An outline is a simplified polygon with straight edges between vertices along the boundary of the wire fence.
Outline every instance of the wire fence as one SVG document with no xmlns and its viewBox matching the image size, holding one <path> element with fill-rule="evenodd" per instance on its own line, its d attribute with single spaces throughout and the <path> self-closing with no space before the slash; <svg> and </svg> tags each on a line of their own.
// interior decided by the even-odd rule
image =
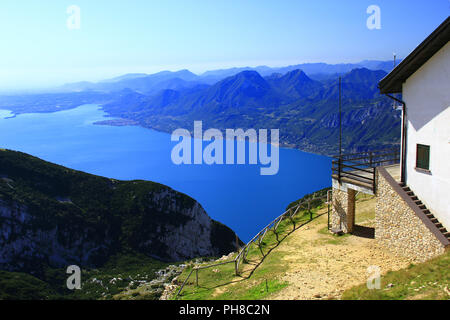
<svg viewBox="0 0 450 320">
<path fill-rule="evenodd" d="M 296 222 L 294 218 L 299 212 L 305 212 L 309 213 L 309 221 L 313 220 L 312 204 L 313 206 L 318 202 L 327 204 L 328 224 L 329 229 L 329 218 L 331 199 L 331 189 L 326 194 L 318 197 L 314 195 L 310 198 L 305 199 L 297 204 L 289 208 L 279 216 L 273 220 L 260 231 L 243 247 L 239 251 L 237 255 L 233 260 L 216 263 L 211 265 L 199 266 L 193 268 L 188 275 L 182 284 L 176 295 L 177 298 L 194 272 L 195 272 L 195 283 L 198 287 L 199 277 L 199 270 L 206 269 L 232 263 L 234 263 L 235 275 L 239 275 L 239 268 L 242 262 L 246 261 L 251 244 L 256 244 L 264 257 L 262 245 L 264 239 L 268 232 L 271 231 L 275 234 L 277 242 L 279 240 L 277 231 L 280 225 L 283 220 L 289 220 L 293 225 L 294 231 L 296 227 Z"/>
</svg>

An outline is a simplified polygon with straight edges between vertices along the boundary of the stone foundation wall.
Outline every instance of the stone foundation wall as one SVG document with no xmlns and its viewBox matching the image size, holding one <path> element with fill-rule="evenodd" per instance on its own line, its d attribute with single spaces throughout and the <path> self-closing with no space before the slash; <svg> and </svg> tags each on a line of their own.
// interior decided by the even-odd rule
<svg viewBox="0 0 450 320">
<path fill-rule="evenodd" d="M 355 219 L 355 191 L 351 189 L 347 189 L 347 192 L 333 187 L 332 196 L 332 200 L 333 202 L 331 216 L 330 218 L 331 222 L 331 229 L 341 229 L 345 233 L 352 233 Z"/>
<path fill-rule="evenodd" d="M 445 250 L 444 246 L 417 215 L 414 211 L 399 194 L 379 171 L 377 174 L 378 178 L 375 217 L 376 222 L 375 231 L 375 238 L 384 246 L 396 255 L 406 257 L 416 262 L 422 262 L 437 256 L 443 254 Z"/>
</svg>

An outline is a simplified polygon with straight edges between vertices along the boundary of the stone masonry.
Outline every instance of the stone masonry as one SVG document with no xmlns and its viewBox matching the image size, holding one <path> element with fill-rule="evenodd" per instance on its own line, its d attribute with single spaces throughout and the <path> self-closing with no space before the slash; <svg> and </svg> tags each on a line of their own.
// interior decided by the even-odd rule
<svg viewBox="0 0 450 320">
<path fill-rule="evenodd" d="M 448 244 L 441 241 L 427 224 L 420 212 L 415 211 L 402 194 L 403 190 L 399 187 L 398 183 L 394 180 L 384 168 L 378 168 L 377 172 L 375 220 L 375 239 L 395 255 L 405 257 L 415 262 L 423 262 L 444 253 Z M 332 209 L 330 219 L 332 232 L 352 233 L 355 225 L 355 197 L 356 191 L 350 188 L 349 183 L 342 185 L 337 181 L 333 180 Z"/>
<path fill-rule="evenodd" d="M 333 192 L 332 193 L 333 197 L 333 201 L 331 217 L 331 226 L 332 230 L 341 230 L 345 233 L 352 233 L 355 221 L 355 197 L 356 191 L 352 189 L 347 189 L 347 192 L 337 188 L 333 188 Z"/>
<path fill-rule="evenodd" d="M 377 175 L 378 179 L 377 187 L 375 217 L 375 238 L 390 251 L 396 255 L 406 257 L 416 262 L 422 262 L 444 253 L 445 247 L 436 237 L 417 215 L 414 211 L 399 194 L 384 176 L 378 171 Z"/>
</svg>

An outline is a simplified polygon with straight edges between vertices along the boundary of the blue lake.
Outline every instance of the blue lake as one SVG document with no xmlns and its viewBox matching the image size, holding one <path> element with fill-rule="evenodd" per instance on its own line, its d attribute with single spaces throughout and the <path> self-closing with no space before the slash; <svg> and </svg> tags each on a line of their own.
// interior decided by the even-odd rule
<svg viewBox="0 0 450 320">
<path fill-rule="evenodd" d="M 288 204 L 308 193 L 330 186 L 331 182 L 330 174 L 331 162 L 329 158 L 292 149 L 279 148 L 279 173 L 271 176 L 260 176 L 261 165 L 176 165 L 171 162 L 171 150 L 178 142 L 172 142 L 170 134 L 133 126 L 116 127 L 112 126 L 94 125 L 93 122 L 106 119 L 104 113 L 97 105 L 84 105 L 75 109 L 53 113 L 35 114 L 24 114 L 11 118 L 8 111 L 0 110 L 0 147 L 25 152 L 51 162 L 98 175 L 127 180 L 134 179 L 143 179 L 158 182 L 169 186 L 190 196 L 199 201 L 211 217 L 227 225 L 237 232 L 243 241 L 247 241 L 271 220 L 283 212 Z"/>
</svg>

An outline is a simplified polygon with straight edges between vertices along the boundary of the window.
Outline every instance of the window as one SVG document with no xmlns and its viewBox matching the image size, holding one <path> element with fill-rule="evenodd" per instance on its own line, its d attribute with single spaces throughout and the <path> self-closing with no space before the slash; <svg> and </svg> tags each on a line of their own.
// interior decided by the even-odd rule
<svg viewBox="0 0 450 320">
<path fill-rule="evenodd" d="M 417 149 L 416 164 L 416 168 L 422 169 L 429 170 L 430 149 L 430 146 L 427 145 L 417 144 Z"/>
</svg>

